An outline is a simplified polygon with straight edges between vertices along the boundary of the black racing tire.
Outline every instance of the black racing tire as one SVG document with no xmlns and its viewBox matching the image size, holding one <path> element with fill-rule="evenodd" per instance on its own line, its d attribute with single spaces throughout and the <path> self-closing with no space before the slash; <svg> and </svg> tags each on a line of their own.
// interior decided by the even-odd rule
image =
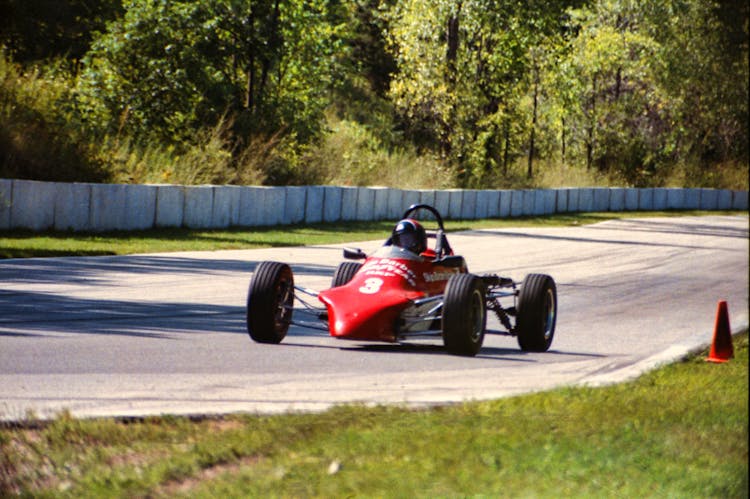
<svg viewBox="0 0 750 499">
<path fill-rule="evenodd" d="M 341 262 L 335 272 L 332 279 L 332 287 L 338 287 L 348 283 L 359 270 L 362 266 L 362 264 L 357 262 Z"/>
<path fill-rule="evenodd" d="M 256 342 L 278 344 L 285 338 L 292 319 L 294 296 L 294 283 L 292 271 L 288 264 L 266 261 L 258 265 L 250 282 L 247 303 L 247 330 L 251 338 Z"/>
<path fill-rule="evenodd" d="M 486 324 L 486 291 L 483 281 L 473 274 L 463 273 L 452 275 L 449 279 L 445 290 L 442 317 L 443 342 L 446 348 L 452 354 L 467 356 L 475 356 L 481 348 L 485 334 Z"/>
<path fill-rule="evenodd" d="M 524 279 L 522 283 L 518 301 L 516 327 L 518 344 L 523 351 L 542 352 L 547 351 L 550 347 L 554 336 L 557 316 L 557 300 L 556 285 L 552 277 L 542 274 L 529 274 Z"/>
</svg>

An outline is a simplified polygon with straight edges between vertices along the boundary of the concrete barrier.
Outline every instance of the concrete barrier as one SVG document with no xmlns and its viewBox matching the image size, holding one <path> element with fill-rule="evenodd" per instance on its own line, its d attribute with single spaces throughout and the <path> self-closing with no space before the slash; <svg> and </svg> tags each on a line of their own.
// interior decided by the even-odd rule
<svg viewBox="0 0 750 499">
<path fill-rule="evenodd" d="M 435 202 L 434 206 L 438 211 L 441 215 L 445 217 L 450 211 L 450 192 L 443 190 L 439 190 L 435 192 Z"/>
<path fill-rule="evenodd" d="M 185 186 L 184 215 L 183 223 L 187 228 L 196 229 L 206 229 L 211 227 L 213 212 L 214 186 L 203 185 L 199 186 Z"/>
<path fill-rule="evenodd" d="M 210 226 L 214 228 L 226 228 L 238 225 L 239 221 L 239 215 L 241 191 L 241 186 L 214 186 L 214 195 L 212 207 L 212 213 Z"/>
<path fill-rule="evenodd" d="M 60 231 L 83 231 L 90 230 L 89 219 L 89 212 L 91 201 L 91 185 L 80 183 L 60 183 L 56 185 L 55 194 L 54 217 L 54 229 Z"/>
<path fill-rule="evenodd" d="M 304 215 L 304 223 L 319 223 L 323 221 L 323 217 L 325 198 L 325 186 L 307 186 Z"/>
<path fill-rule="evenodd" d="M 11 228 L 20 228 L 38 231 L 51 229 L 54 225 L 54 215 L 56 185 L 54 183 L 25 180 L 16 180 L 13 184 L 12 191 L 11 214 Z"/>
<path fill-rule="evenodd" d="M 662 211 L 667 209 L 667 188 L 653 188 L 653 199 L 652 210 L 657 211 Z"/>
<path fill-rule="evenodd" d="M 158 185 L 156 197 L 156 210 L 155 227 L 181 227 L 183 223 L 185 196 L 183 187 L 176 185 Z"/>
<path fill-rule="evenodd" d="M 592 199 L 593 207 L 593 211 L 598 212 L 603 212 L 610 211 L 610 188 L 592 188 L 593 194 L 593 201 Z"/>
<path fill-rule="evenodd" d="M 90 225 L 90 229 L 94 231 L 104 231 L 121 230 L 125 226 L 128 215 L 126 209 L 128 200 L 127 195 L 128 186 L 125 184 L 91 184 Z"/>
<path fill-rule="evenodd" d="M 499 192 L 498 213 L 498 217 L 505 218 L 510 216 L 511 210 L 512 195 L 513 191 L 509 190 L 501 190 Z"/>
<path fill-rule="evenodd" d="M 453 219 L 460 219 L 462 214 L 463 191 L 456 189 L 449 189 L 448 191 L 450 198 L 449 204 L 449 208 L 447 212 L 443 212 L 440 214 L 446 218 Z M 447 213 L 447 215 L 441 214 L 443 213 Z"/>
<path fill-rule="evenodd" d="M 335 222 L 340 220 L 342 215 L 341 213 L 342 209 L 342 188 L 335 186 L 324 186 L 324 197 L 323 220 L 325 222 Z"/>
<path fill-rule="evenodd" d="M 734 191 L 733 196 L 732 209 L 737 210 L 748 210 L 748 191 Z"/>
<path fill-rule="evenodd" d="M 389 189 L 385 187 L 375 187 L 374 190 L 375 195 L 374 202 L 374 220 L 384 220 L 389 219 Z"/>
<path fill-rule="evenodd" d="M 295 186 L 284 187 L 240 186 L 190 186 L 63 183 L 0 179 L 0 230 L 21 228 L 39 231 L 51 229 L 81 231 L 136 230 L 156 227 L 221 228 L 232 226 L 248 227 L 302 223 L 334 222 L 340 220 L 393 220 L 400 217 L 409 205 L 422 203 L 434 205 L 446 219 L 470 219 L 596 211 L 644 211 L 693 209 L 712 210 L 748 210 L 748 191 L 707 189 L 655 188 L 571 188 L 528 190 L 404 190 L 381 187 Z"/>
<path fill-rule="evenodd" d="M 9 179 L 0 179 L 0 230 L 7 230 L 11 228 L 11 218 L 12 196 L 13 181 Z"/>
<path fill-rule="evenodd" d="M 594 192 L 592 188 L 580 188 L 582 189 L 577 189 L 578 193 L 578 203 L 577 212 L 590 212 L 594 211 Z"/>
<path fill-rule="evenodd" d="M 607 211 L 620 212 L 625 210 L 625 205 L 626 189 L 622 188 L 612 188 L 610 190 L 609 203 L 609 207 Z"/>
<path fill-rule="evenodd" d="M 718 193 L 718 203 L 717 210 L 728 210 L 732 208 L 732 191 L 728 190 L 720 190 Z"/>
</svg>

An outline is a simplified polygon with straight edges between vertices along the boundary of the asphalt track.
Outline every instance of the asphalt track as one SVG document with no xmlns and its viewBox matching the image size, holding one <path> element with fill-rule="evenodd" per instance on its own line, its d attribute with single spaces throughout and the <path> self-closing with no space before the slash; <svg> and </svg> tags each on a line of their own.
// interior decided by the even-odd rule
<svg viewBox="0 0 750 499">
<path fill-rule="evenodd" d="M 298 284 L 317 289 L 327 287 L 344 245 L 191 253 L 175 253 L 106 257 L 0 260 L 0 419 L 20 419 L 31 413 L 44 419 L 66 410 L 79 417 L 168 414 L 265 413 L 318 410 L 342 403 L 423 405 L 500 397 L 564 385 L 611 383 L 631 378 L 646 370 L 710 343 L 718 300 L 727 300 L 733 330 L 748 326 L 748 216 L 709 216 L 611 221 L 584 227 L 487 230 L 449 234 L 452 247 L 465 256 L 473 273 L 491 272 L 521 280 L 526 273 L 548 273 L 557 280 L 559 299 L 558 329 L 550 352 L 523 353 L 513 337 L 489 336 L 475 359 L 447 355 L 438 340 L 398 345 L 342 341 L 294 327 L 281 345 L 261 345 L 250 341 L 245 329 L 244 308 L 249 280 L 257 262 L 269 259 L 291 263 Z M 382 241 L 358 244 L 367 251 L 375 249 Z"/>
</svg>

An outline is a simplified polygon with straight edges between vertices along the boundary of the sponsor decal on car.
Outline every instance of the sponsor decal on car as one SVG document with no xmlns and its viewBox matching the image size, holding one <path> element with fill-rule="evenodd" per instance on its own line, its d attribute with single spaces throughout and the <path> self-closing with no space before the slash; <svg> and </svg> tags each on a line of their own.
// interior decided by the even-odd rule
<svg viewBox="0 0 750 499">
<path fill-rule="evenodd" d="M 442 271 L 424 273 L 423 276 L 425 281 L 428 282 L 447 281 L 452 275 L 459 273 L 459 269 L 447 269 Z"/>
<path fill-rule="evenodd" d="M 364 264 L 361 272 L 366 276 L 395 277 L 400 277 L 406 280 L 412 286 L 416 286 L 416 275 L 408 266 L 403 263 L 396 260 L 388 259 L 380 259 L 380 260 L 369 262 Z M 375 294 L 377 291 L 367 293 L 367 294 Z"/>
</svg>

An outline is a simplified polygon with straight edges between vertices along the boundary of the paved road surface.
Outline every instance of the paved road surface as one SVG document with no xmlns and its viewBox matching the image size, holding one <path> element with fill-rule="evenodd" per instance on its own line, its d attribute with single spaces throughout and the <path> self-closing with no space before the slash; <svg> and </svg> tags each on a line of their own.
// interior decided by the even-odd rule
<svg viewBox="0 0 750 499">
<path fill-rule="evenodd" d="M 294 327 L 281 345 L 253 344 L 245 331 L 244 310 L 248 283 L 257 262 L 270 259 L 291 262 L 297 283 L 317 289 L 327 287 L 344 245 L 191 253 L 154 254 L 116 257 L 61 258 L 0 261 L 0 419 L 22 418 L 30 409 L 39 417 L 51 417 L 65 408 L 78 416 L 260 412 L 321 409 L 345 402 L 424 404 L 493 398 L 569 384 L 610 382 L 624 379 L 710 342 L 718 299 L 728 300 L 732 329 L 748 324 L 748 217 L 712 216 L 612 221 L 584 227 L 488 230 L 451 234 L 452 246 L 466 257 L 472 273 L 493 272 L 520 280 L 529 272 L 549 273 L 557 280 L 560 306 L 557 334 L 549 353 L 523 353 L 513 337 L 489 336 L 477 358 L 454 357 L 444 352 L 439 342 L 421 341 L 406 345 L 372 344 L 341 341 Z M 381 241 L 359 244 L 371 252 Z"/>
</svg>

